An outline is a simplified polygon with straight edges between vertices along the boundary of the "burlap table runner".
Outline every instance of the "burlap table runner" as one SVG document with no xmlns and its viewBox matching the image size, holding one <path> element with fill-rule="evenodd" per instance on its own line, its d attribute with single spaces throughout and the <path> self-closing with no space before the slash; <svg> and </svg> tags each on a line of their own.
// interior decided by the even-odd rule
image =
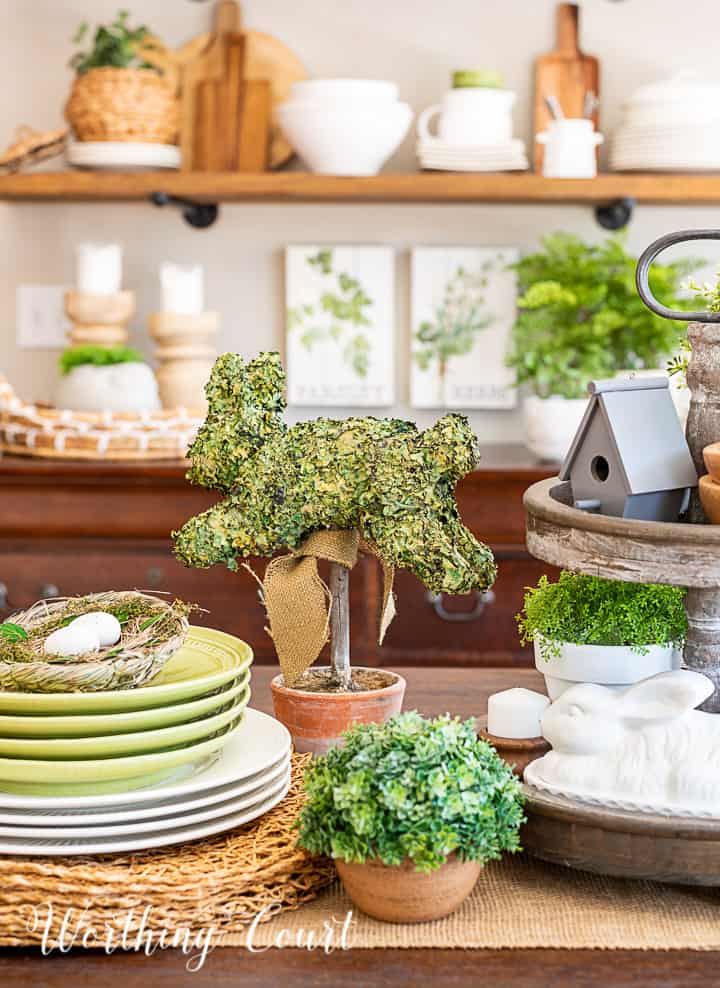
<svg viewBox="0 0 720 988">
<path fill-rule="evenodd" d="M 345 939 L 350 949 L 375 948 L 591 948 L 655 950 L 720 950 L 720 890 L 661 885 L 648 882 L 605 878 L 542 863 L 524 855 L 488 865 L 470 897 L 453 916 L 434 922 L 404 925 L 384 924 L 355 911 Z M 341 933 L 341 925 L 352 905 L 338 883 L 298 910 L 281 914 L 252 930 L 252 943 L 257 946 L 277 944 L 278 936 L 287 947 L 313 930 L 322 937 L 325 922 L 334 919 L 335 941 Z M 247 946 L 248 933 L 227 935 L 223 945 Z"/>
</svg>

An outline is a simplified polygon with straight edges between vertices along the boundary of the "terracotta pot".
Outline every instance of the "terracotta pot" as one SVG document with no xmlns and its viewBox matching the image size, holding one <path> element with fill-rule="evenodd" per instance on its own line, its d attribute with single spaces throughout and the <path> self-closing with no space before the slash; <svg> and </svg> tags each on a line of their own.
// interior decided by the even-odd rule
<svg viewBox="0 0 720 988">
<path fill-rule="evenodd" d="M 396 674 L 391 674 L 395 680 L 386 688 L 348 693 L 327 693 L 306 691 L 284 687 L 282 675 L 276 676 L 271 683 L 275 715 L 289 730 L 297 751 L 323 754 L 341 742 L 343 732 L 353 725 L 359 723 L 382 723 L 401 711 L 406 682 L 402 677 Z"/>
<path fill-rule="evenodd" d="M 473 861 L 462 862 L 453 853 L 441 867 L 429 873 L 417 871 L 414 862 L 407 860 L 398 866 L 389 866 L 377 861 L 370 861 L 360 864 L 336 860 L 335 864 L 346 891 L 355 905 L 370 916 L 387 922 L 410 923 L 440 919 L 454 912 L 473 890 L 482 869 L 481 863 Z"/>
<path fill-rule="evenodd" d="M 708 474 L 699 478 L 699 494 L 702 505 L 706 515 L 711 524 L 720 524 L 720 483 Z"/>
</svg>

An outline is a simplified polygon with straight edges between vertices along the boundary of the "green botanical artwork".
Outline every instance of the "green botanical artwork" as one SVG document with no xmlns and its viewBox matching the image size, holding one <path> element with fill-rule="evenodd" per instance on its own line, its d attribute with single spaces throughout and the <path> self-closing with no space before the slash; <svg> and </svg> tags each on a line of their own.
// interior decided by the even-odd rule
<svg viewBox="0 0 720 988">
<path fill-rule="evenodd" d="M 495 579 L 493 553 L 462 524 L 454 493 L 458 480 L 476 466 L 478 459 L 476 440 L 465 416 L 448 413 L 423 432 L 412 422 L 391 418 L 314 419 L 289 426 L 283 421 L 285 376 L 278 353 L 263 353 L 247 365 L 238 354 L 226 353 L 217 360 L 207 387 L 208 415 L 189 451 L 191 482 L 223 492 L 225 499 L 187 522 L 175 536 L 175 554 L 187 565 L 205 568 L 220 562 L 236 570 L 238 557 L 270 556 L 282 549 L 296 549 L 315 530 L 356 529 L 387 564 L 410 570 L 433 592 L 463 593 L 487 589 Z"/>
<path fill-rule="evenodd" d="M 516 278 L 510 266 L 517 258 L 517 249 L 509 247 L 427 247 L 415 248 L 412 253 L 411 317 L 412 329 L 411 402 L 417 408 L 512 408 L 516 401 L 512 376 L 506 367 L 508 334 L 515 318 Z"/>
<path fill-rule="evenodd" d="M 370 341 L 368 333 L 372 326 L 368 311 L 373 301 L 359 279 L 342 270 L 336 270 L 333 252 L 331 248 L 323 248 L 306 258 L 306 264 L 327 279 L 327 286 L 315 304 L 306 303 L 287 309 L 287 327 L 289 332 L 297 332 L 302 346 L 309 352 L 321 341 L 331 340 L 339 346 L 343 360 L 360 379 L 367 377 L 369 367 Z"/>
<path fill-rule="evenodd" d="M 440 398 L 444 397 L 446 376 L 449 362 L 452 358 L 465 356 L 472 351 L 478 333 L 490 326 L 494 318 L 485 306 L 485 293 L 488 283 L 488 271 L 492 266 L 492 261 L 486 261 L 479 272 L 470 272 L 460 265 L 445 286 L 442 300 L 435 310 L 434 319 L 421 321 L 414 335 L 419 347 L 415 349 L 413 356 L 421 370 L 428 370 L 434 363 L 437 369 Z"/>
</svg>

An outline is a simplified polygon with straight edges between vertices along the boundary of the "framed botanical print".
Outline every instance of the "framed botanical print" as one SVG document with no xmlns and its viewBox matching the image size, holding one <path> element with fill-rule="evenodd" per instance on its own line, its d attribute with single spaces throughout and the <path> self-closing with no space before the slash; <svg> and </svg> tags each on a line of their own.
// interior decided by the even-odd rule
<svg viewBox="0 0 720 988">
<path fill-rule="evenodd" d="M 289 404 L 303 406 L 387 406 L 394 402 L 394 363 L 395 341 L 394 314 L 394 252 L 390 247 L 312 245 L 286 247 L 286 343 Z"/>
<path fill-rule="evenodd" d="M 519 258 L 517 248 L 499 247 L 421 247 L 413 250 L 411 261 L 411 404 L 418 408 L 512 409 L 517 402 L 513 372 L 504 365 L 509 334 L 515 319 L 517 289 L 515 274 L 510 265 Z"/>
</svg>

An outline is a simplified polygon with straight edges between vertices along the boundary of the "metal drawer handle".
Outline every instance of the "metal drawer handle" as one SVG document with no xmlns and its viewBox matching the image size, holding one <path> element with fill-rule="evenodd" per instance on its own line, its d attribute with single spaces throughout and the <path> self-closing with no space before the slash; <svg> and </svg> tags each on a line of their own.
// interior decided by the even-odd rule
<svg viewBox="0 0 720 988">
<path fill-rule="evenodd" d="M 12 609 L 8 601 L 8 587 L 4 582 L 0 582 L 0 613 L 9 613 Z"/>
<path fill-rule="evenodd" d="M 431 605 L 439 618 L 447 622 L 456 623 L 467 623 L 479 619 L 487 606 L 496 600 L 494 591 L 486 591 L 485 593 L 475 592 L 475 605 L 470 611 L 448 611 L 444 606 L 442 593 L 435 593 L 427 591 L 425 597 L 426 602 Z"/>
<path fill-rule="evenodd" d="M 60 591 L 57 585 L 50 583 L 46 583 L 41 585 L 39 592 L 39 599 L 47 600 L 60 597 Z"/>
</svg>

